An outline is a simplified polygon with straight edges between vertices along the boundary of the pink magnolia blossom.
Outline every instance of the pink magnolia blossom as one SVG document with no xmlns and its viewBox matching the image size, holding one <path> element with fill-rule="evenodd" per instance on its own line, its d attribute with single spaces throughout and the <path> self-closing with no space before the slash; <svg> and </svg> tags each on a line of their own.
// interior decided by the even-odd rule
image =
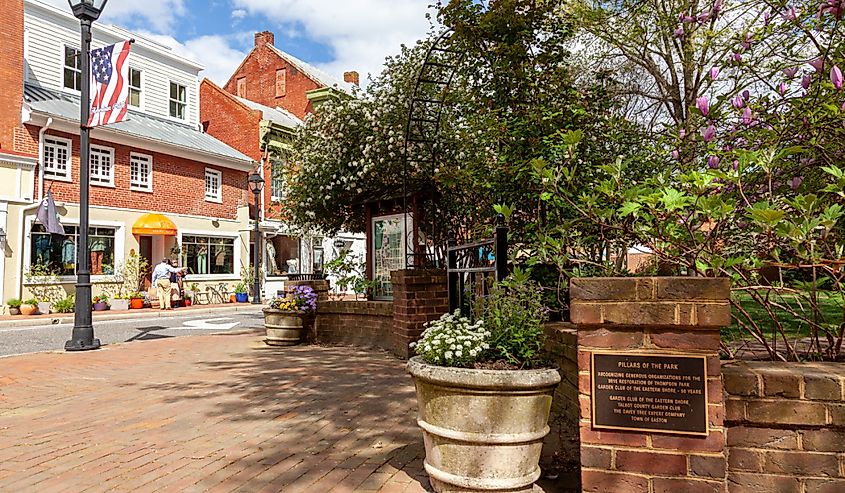
<svg viewBox="0 0 845 493">
<path fill-rule="evenodd" d="M 778 91 L 781 96 L 785 95 L 787 88 L 786 84 L 783 82 L 781 82 L 778 87 Z"/>
<path fill-rule="evenodd" d="M 820 72 L 822 71 L 824 67 L 825 61 L 823 57 L 820 57 L 816 59 L 809 62 L 812 67 L 817 71 L 815 72 Z"/>
<path fill-rule="evenodd" d="M 686 135 L 686 130 L 685 128 L 681 128 L 678 134 L 680 139 L 684 139 Z"/>
<path fill-rule="evenodd" d="M 797 190 L 799 188 L 803 181 L 803 176 L 795 176 L 789 182 L 790 186 L 793 190 Z"/>
<path fill-rule="evenodd" d="M 684 36 L 684 31 L 683 27 L 679 27 L 674 31 L 674 35 L 676 38 L 680 38 Z"/>
<path fill-rule="evenodd" d="M 821 18 L 824 13 L 829 13 L 835 17 L 836 19 L 841 20 L 845 14 L 845 0 L 828 0 L 821 3 L 818 14 L 818 17 Z"/>
<path fill-rule="evenodd" d="M 711 124 L 702 131 L 702 135 L 704 142 L 708 142 L 712 141 L 715 136 L 716 132 L 715 126 Z"/>
<path fill-rule="evenodd" d="M 709 115 L 709 102 L 707 96 L 703 96 L 696 99 L 696 106 L 701 112 L 705 117 Z"/>
<path fill-rule="evenodd" d="M 745 108 L 742 115 L 742 120 L 745 125 L 750 125 L 752 122 L 752 112 L 750 107 L 745 107 Z"/>
<path fill-rule="evenodd" d="M 834 86 L 838 90 L 843 87 L 843 74 L 838 66 L 834 65 L 831 70 L 830 75 L 830 79 Z"/>
<path fill-rule="evenodd" d="M 710 14 L 706 12 L 701 12 L 703 13 L 699 13 L 696 17 L 696 21 L 700 24 L 704 23 L 705 22 L 709 19 Z"/>
<path fill-rule="evenodd" d="M 770 22 L 771 18 L 771 10 L 769 10 L 764 13 L 764 26 L 768 26 Z"/>
<path fill-rule="evenodd" d="M 840 108 L 844 113 L 845 111 L 845 102 L 843 102 Z"/>
<path fill-rule="evenodd" d="M 683 18 L 683 22 L 686 23 L 692 23 L 696 21 L 696 16 L 686 15 Z"/>
<path fill-rule="evenodd" d="M 801 84 L 802 88 L 807 89 L 808 89 L 811 84 L 812 80 L 812 76 L 810 74 L 806 74 L 802 77 Z"/>
<path fill-rule="evenodd" d="M 750 33 L 746 33 L 744 39 L 741 43 L 743 49 L 748 50 L 750 49 L 753 43 L 753 35 Z"/>
<path fill-rule="evenodd" d="M 718 156 L 712 155 L 708 157 L 708 167 L 712 169 L 714 169 L 718 168 L 720 162 L 720 158 Z"/>
<path fill-rule="evenodd" d="M 711 80 L 716 80 L 718 77 L 720 72 L 720 68 L 718 67 L 712 67 L 709 72 L 709 77 L 710 75 Z"/>
<path fill-rule="evenodd" d="M 745 101 L 743 99 L 740 95 L 736 95 L 731 101 L 732 106 L 737 109 L 741 109 L 745 105 Z"/>
<path fill-rule="evenodd" d="M 786 77 L 790 79 L 794 78 L 797 73 L 799 69 L 798 67 L 790 67 L 792 68 L 787 68 L 783 69 L 783 72 Z"/>
<path fill-rule="evenodd" d="M 797 19 L 797 12 L 795 7 L 791 6 L 783 15 L 784 19 L 785 19 L 789 21 L 793 21 Z"/>
<path fill-rule="evenodd" d="M 743 98 L 747 103 L 750 99 L 750 92 L 749 90 L 745 90 L 741 93 Z"/>
<path fill-rule="evenodd" d="M 737 63 L 741 63 L 742 61 L 742 55 L 739 53 L 733 53 L 732 56 L 733 61 Z"/>
<path fill-rule="evenodd" d="M 723 0 L 716 0 L 713 5 L 711 9 L 710 13 L 712 17 L 716 17 L 720 12 L 723 6 Z"/>
<path fill-rule="evenodd" d="M 680 152 L 677 150 L 673 150 L 671 153 L 671 155 L 672 159 L 677 160 L 681 159 L 680 158 Z"/>
</svg>

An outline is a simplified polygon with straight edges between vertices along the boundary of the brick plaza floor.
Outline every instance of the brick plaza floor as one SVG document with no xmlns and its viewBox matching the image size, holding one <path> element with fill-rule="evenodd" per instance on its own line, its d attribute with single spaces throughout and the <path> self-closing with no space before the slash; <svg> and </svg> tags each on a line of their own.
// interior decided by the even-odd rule
<svg viewBox="0 0 845 493">
<path fill-rule="evenodd" d="M 108 346 L 101 350 L 81 353 L 55 352 L 0 358 L 0 492 L 81 492 L 85 491 L 178 492 L 337 492 L 350 491 L 421 492 L 429 486 L 421 464 L 424 456 L 421 434 L 415 424 L 416 404 L 412 381 L 404 369 L 404 362 L 380 352 L 336 347 L 302 346 L 287 348 L 265 348 L 258 332 L 172 338 Z"/>
</svg>

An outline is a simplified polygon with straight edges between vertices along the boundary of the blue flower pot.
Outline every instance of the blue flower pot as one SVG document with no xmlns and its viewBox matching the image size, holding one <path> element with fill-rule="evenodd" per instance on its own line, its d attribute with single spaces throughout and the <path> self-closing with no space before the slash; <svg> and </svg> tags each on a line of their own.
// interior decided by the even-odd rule
<svg viewBox="0 0 845 493">
<path fill-rule="evenodd" d="M 244 303 L 248 302 L 248 293 L 235 293 L 236 301 L 236 302 L 240 303 Z"/>
</svg>

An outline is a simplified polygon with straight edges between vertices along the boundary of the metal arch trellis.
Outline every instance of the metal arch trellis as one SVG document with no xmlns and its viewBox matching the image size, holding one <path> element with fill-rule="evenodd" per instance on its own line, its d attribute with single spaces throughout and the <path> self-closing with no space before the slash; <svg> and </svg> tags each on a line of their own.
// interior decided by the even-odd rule
<svg viewBox="0 0 845 493">
<path fill-rule="evenodd" d="M 429 46 L 422 64 L 418 72 L 413 94 L 409 103 L 404 140 L 402 189 L 403 201 L 403 221 L 405 240 L 405 269 L 437 262 L 437 246 L 425 243 L 423 252 L 416 252 L 419 241 L 417 228 L 408 229 L 408 202 L 409 168 L 412 163 L 415 168 L 422 166 L 430 166 L 433 175 L 437 167 L 438 142 L 442 116 L 446 101 L 447 94 L 457 69 L 463 61 L 465 52 L 448 48 L 448 41 L 453 33 L 453 29 L 445 29 Z M 432 239 L 436 241 L 432 230 Z M 433 230 L 434 222 L 430 220 Z"/>
</svg>

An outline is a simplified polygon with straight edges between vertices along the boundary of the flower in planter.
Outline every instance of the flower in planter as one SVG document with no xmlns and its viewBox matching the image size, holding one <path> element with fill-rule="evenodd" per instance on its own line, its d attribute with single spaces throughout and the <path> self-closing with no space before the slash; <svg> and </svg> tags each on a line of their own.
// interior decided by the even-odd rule
<svg viewBox="0 0 845 493">
<path fill-rule="evenodd" d="M 310 286 L 296 286 L 283 296 L 278 296 L 270 300 L 268 308 L 286 311 L 297 311 L 303 313 L 312 312 L 316 310 L 317 294 Z"/>
<path fill-rule="evenodd" d="M 410 345 L 426 363 L 454 367 L 469 367 L 483 358 L 484 352 L 490 349 L 489 340 L 491 333 L 485 329 L 483 321 L 471 322 L 468 318 L 462 317 L 457 310 L 452 314 L 445 314 L 435 321 L 429 322 L 419 341 Z"/>
</svg>

